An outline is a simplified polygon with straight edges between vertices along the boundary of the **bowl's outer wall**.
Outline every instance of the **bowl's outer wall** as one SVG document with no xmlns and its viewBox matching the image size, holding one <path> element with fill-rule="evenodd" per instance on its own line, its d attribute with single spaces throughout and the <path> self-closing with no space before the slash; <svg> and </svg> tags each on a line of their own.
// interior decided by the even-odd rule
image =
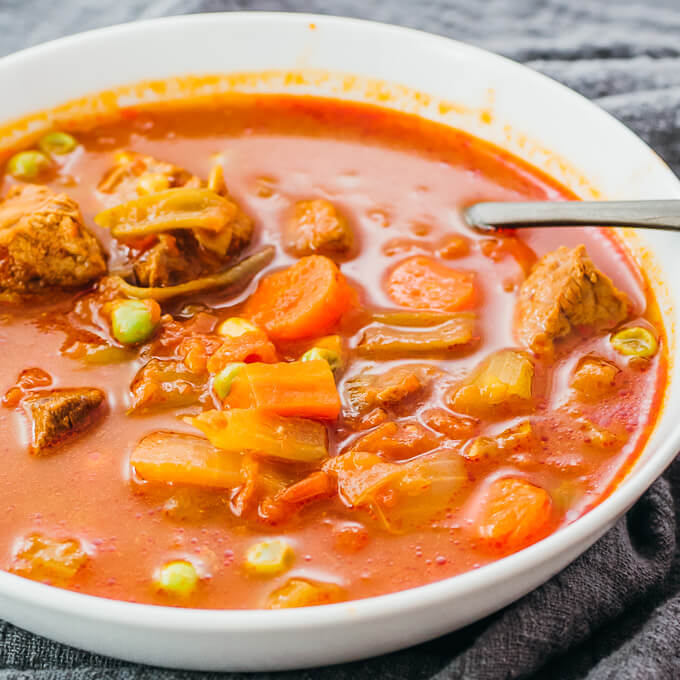
<svg viewBox="0 0 680 680">
<path fill-rule="evenodd" d="M 269 71 L 324 72 L 324 78 L 263 80 L 265 90 L 331 94 L 416 112 L 455 126 L 504 147 L 560 179 L 583 197 L 601 195 L 607 198 L 680 198 L 680 185 L 667 167 L 632 133 L 578 95 L 525 68 L 474 48 L 414 31 L 358 21 L 305 15 L 230 13 L 171 18 L 106 29 L 56 41 L 0 60 L 0 90 L 3 94 L 3 122 L 56 106 L 67 100 L 130 83 L 191 74 Z M 326 664 L 360 658 L 408 646 L 458 628 L 501 607 L 539 585 L 585 550 L 627 510 L 669 463 L 680 446 L 680 426 L 671 415 L 680 409 L 680 381 L 676 364 L 671 361 L 669 390 L 660 422 L 632 474 L 601 505 L 571 525 L 522 552 L 467 574 L 409 591 L 349 603 L 289 611 L 205 611 L 164 608 L 110 601 L 52 588 L 0 571 L 0 605 L 3 617 L 29 630 L 96 652 L 157 665 L 207 670 L 274 670 Z M 680 271 L 675 264 L 676 245 L 671 235 L 659 232 L 644 239 L 652 255 L 636 248 L 654 283 L 673 349 L 677 314 L 672 302 L 680 295 Z M 355 87 L 336 74 L 360 75 Z M 390 87 L 397 82 L 410 90 Z"/>
</svg>

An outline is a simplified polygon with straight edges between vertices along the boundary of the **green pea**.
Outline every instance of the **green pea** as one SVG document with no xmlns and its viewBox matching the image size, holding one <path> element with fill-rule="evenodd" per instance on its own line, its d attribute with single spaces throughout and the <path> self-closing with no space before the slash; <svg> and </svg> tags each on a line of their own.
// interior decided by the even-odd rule
<svg viewBox="0 0 680 680">
<path fill-rule="evenodd" d="M 338 370 L 341 366 L 341 359 L 338 353 L 330 349 L 319 347 L 313 347 L 302 355 L 301 360 L 302 361 L 324 360 L 328 363 L 332 371 Z"/>
<path fill-rule="evenodd" d="M 41 150 L 47 154 L 55 154 L 59 155 L 69 153 L 75 149 L 78 145 L 77 140 L 71 135 L 64 132 L 55 131 L 46 134 L 39 140 L 38 145 Z"/>
<path fill-rule="evenodd" d="M 157 584 L 158 589 L 167 594 L 180 598 L 184 598 L 192 594 L 198 585 L 199 580 L 199 576 L 194 566 L 190 562 L 183 560 L 177 560 L 165 564 L 160 570 L 158 575 Z"/>
<path fill-rule="evenodd" d="M 111 315 L 112 328 L 115 339 L 126 345 L 134 345 L 146 342 L 152 335 L 158 324 L 160 317 L 160 308 L 154 300 L 126 300 L 117 304 L 113 309 Z"/>
<path fill-rule="evenodd" d="M 622 355 L 646 358 L 652 357 L 658 351 L 658 341 L 650 331 L 642 327 L 630 327 L 622 330 L 613 335 L 611 339 L 611 343 L 614 349 Z"/>
<path fill-rule="evenodd" d="M 40 151 L 34 150 L 29 150 L 20 152 L 12 156 L 7 163 L 6 169 L 14 178 L 24 181 L 31 181 L 37 178 L 50 167 L 50 161 L 48 157 Z"/>
<path fill-rule="evenodd" d="M 245 365 L 245 363 L 239 362 L 234 362 L 226 365 L 213 379 L 213 388 L 218 397 L 222 400 L 226 398 L 230 392 L 234 380 L 241 372 Z"/>
</svg>

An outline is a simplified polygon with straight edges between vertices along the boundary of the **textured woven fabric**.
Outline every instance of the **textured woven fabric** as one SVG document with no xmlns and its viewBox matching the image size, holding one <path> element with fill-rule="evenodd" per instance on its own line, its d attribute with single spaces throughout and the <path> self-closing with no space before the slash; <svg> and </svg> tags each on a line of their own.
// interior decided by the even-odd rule
<svg viewBox="0 0 680 680">
<path fill-rule="evenodd" d="M 491 680 L 522 677 L 603 680 L 680 679 L 680 568 L 677 545 L 680 510 L 680 462 L 676 462 L 620 523 L 583 556 L 542 587 L 506 609 L 463 630 L 408 650 L 360 663 L 294 673 L 257 675 L 188 673 L 135 666 L 70 649 L 0 623 L 0 680 L 212 680 L 217 679 L 380 680 Z M 190 12 L 242 9 L 305 11 L 369 18 L 419 28 L 469 42 L 519 60 L 559 80 L 597 102 L 637 132 L 679 173 L 680 161 L 680 0 L 289 0 L 59 0 L 0 0 L 0 55 L 62 35 L 124 21 Z"/>
</svg>

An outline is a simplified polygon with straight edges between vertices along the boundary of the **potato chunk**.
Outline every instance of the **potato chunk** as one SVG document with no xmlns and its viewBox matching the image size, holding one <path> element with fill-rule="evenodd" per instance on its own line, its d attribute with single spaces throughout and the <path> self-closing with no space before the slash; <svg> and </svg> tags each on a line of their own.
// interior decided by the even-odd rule
<svg viewBox="0 0 680 680">
<path fill-rule="evenodd" d="M 345 591 L 338 585 L 331 583 L 326 583 L 296 578 L 291 578 L 283 585 L 272 592 L 266 599 L 265 608 L 272 609 L 293 608 L 336 603 L 346 599 Z"/>
<path fill-rule="evenodd" d="M 601 398 L 612 392 L 615 380 L 620 371 L 616 365 L 600 357 L 589 356 L 582 359 L 578 364 L 571 378 L 570 385 L 584 400 L 593 401 Z"/>
<path fill-rule="evenodd" d="M 190 371 L 182 361 L 152 359 L 137 372 L 130 387 L 133 399 L 128 413 L 141 414 L 165 409 L 185 407 L 198 402 L 204 393 L 207 385 L 207 376 Z"/>
<path fill-rule="evenodd" d="M 14 573 L 35 580 L 57 585 L 67 585 L 86 562 L 89 558 L 80 541 L 74 538 L 64 539 L 57 539 L 44 536 L 38 533 L 34 533 L 27 536 L 21 540 L 14 551 L 10 569 Z"/>
<path fill-rule="evenodd" d="M 526 420 L 505 430 L 494 436 L 481 436 L 474 439 L 464 453 L 465 458 L 476 461 L 496 458 L 500 460 L 507 460 L 512 456 L 520 455 L 532 451 L 537 446 L 538 442 L 530 421 Z"/>
<path fill-rule="evenodd" d="M 330 256 L 335 255 L 346 255 L 351 249 L 354 242 L 354 235 L 346 219 L 331 202 L 324 199 L 298 201 L 295 205 L 293 217 L 289 222 L 284 238 L 286 246 L 298 256 L 308 255 L 318 253 Z"/>
<path fill-rule="evenodd" d="M 504 552 L 516 550 L 541 537 L 551 517 L 552 503 L 550 496 L 545 490 L 522 479 L 508 477 L 495 480 L 489 487 L 478 510 L 474 526 L 476 534 L 488 548 Z"/>
<path fill-rule="evenodd" d="M 450 399 L 452 408 L 457 411 L 473 416 L 504 415 L 522 412 L 530 408 L 532 403 L 534 368 L 532 361 L 525 353 L 514 350 L 502 350 L 488 357 L 468 378 L 464 384 L 456 389 Z"/>
</svg>

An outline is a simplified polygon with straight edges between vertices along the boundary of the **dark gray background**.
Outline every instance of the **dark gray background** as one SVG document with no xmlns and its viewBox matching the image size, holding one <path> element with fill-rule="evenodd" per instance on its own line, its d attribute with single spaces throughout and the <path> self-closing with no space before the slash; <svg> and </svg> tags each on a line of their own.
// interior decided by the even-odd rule
<svg viewBox="0 0 680 680">
<path fill-rule="evenodd" d="M 319 680 L 489 679 L 525 677 L 606 680 L 613 679 L 680 678 L 680 571 L 677 552 L 680 485 L 680 463 L 676 462 L 625 518 L 595 546 L 557 577 L 513 606 L 462 631 L 412 649 L 365 662 L 305 672 L 251 676 L 190 673 L 144 668 L 96 657 L 54 644 L 0 622 L 0 680 L 126 680 L 253 679 Z M 130 20 L 193 12 L 242 9 L 305 11 L 352 16 L 411 26 L 470 42 L 528 64 L 581 92 L 634 129 L 679 173 L 680 163 L 680 0 L 413 0 L 259 0 L 0 0 L 0 55 L 62 35 Z"/>
</svg>

